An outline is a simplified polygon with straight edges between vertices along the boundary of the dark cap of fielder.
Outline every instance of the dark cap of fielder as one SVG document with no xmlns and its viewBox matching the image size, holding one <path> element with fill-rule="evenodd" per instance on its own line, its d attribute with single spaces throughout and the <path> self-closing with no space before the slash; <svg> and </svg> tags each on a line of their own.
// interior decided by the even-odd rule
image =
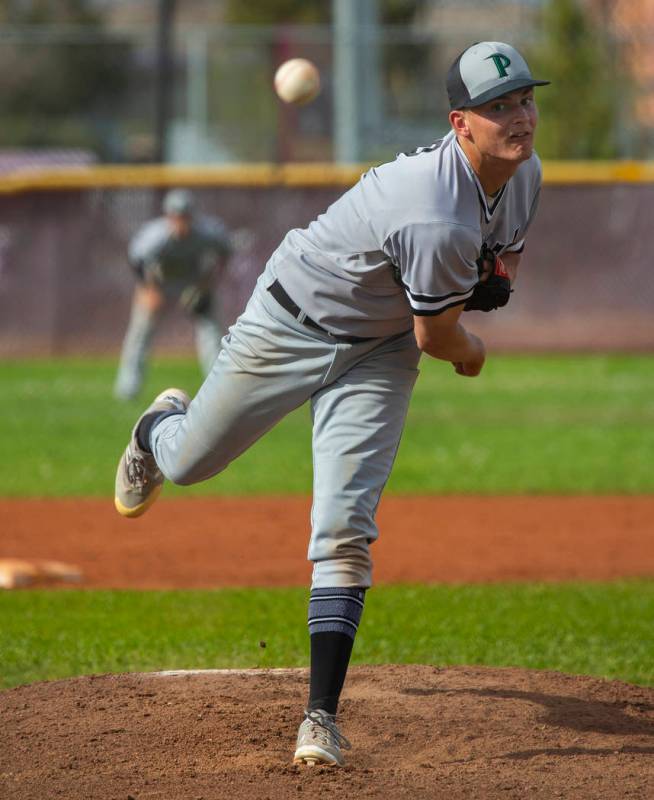
<svg viewBox="0 0 654 800">
<path fill-rule="evenodd" d="M 451 109 L 457 109 L 475 107 L 514 90 L 534 86 L 548 85 L 549 81 L 534 79 L 525 60 L 516 49 L 506 43 L 485 41 L 473 44 L 459 55 L 448 71 L 446 86 Z"/>
</svg>

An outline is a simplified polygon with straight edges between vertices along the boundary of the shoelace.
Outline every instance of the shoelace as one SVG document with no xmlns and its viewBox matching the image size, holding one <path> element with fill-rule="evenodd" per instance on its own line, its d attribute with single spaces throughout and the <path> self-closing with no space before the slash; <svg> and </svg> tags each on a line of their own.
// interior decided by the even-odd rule
<svg viewBox="0 0 654 800">
<path fill-rule="evenodd" d="M 130 484 L 137 490 L 141 490 L 147 482 L 147 473 L 144 459 L 138 455 L 134 455 L 128 460 L 127 469 L 127 478 Z"/>
<path fill-rule="evenodd" d="M 339 730 L 335 723 L 333 717 L 321 714 L 315 711 L 309 710 L 305 710 L 305 718 L 310 721 L 313 725 L 322 730 L 316 732 L 323 735 L 324 743 L 330 744 L 329 737 L 333 739 L 339 747 L 347 750 L 351 749 L 351 745 L 349 741 Z"/>
</svg>

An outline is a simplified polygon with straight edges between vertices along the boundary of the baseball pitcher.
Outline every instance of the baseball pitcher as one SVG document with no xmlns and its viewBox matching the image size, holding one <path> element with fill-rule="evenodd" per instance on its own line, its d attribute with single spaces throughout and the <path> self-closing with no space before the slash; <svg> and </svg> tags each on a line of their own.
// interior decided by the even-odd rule
<svg viewBox="0 0 654 800">
<path fill-rule="evenodd" d="M 213 306 L 212 289 L 231 252 L 230 237 L 222 220 L 195 215 L 192 194 L 178 188 L 167 193 L 163 205 L 164 215 L 148 222 L 140 229 L 129 244 L 128 255 L 136 280 L 129 325 L 124 339 L 114 391 L 116 398 L 126 400 L 135 397 L 141 389 L 151 343 L 164 309 L 177 303 L 193 321 L 198 359 L 205 375 L 209 372 L 220 348 L 223 331 Z"/>
<path fill-rule="evenodd" d="M 292 410 L 308 401 L 312 405 L 314 488 L 308 556 L 314 565 L 308 615 L 311 656 L 309 698 L 299 729 L 294 758 L 297 763 L 342 765 L 349 744 L 336 725 L 337 707 L 368 588 L 372 585 L 371 545 L 377 540 L 376 511 L 397 452 L 421 353 L 451 363 L 459 376 L 478 377 L 486 358 L 484 343 L 464 326 L 464 311 L 501 309 L 510 299 L 525 238 L 537 206 L 542 170 L 532 147 L 537 120 L 534 87 L 547 83 L 533 78 L 524 59 L 512 46 L 499 42 L 482 42 L 469 47 L 456 59 L 447 76 L 451 131 L 437 142 L 372 169 L 305 229 L 291 230 L 269 260 L 243 314 L 232 327 L 206 381 L 192 400 L 180 389 L 165 389 L 139 419 L 117 469 L 115 506 L 126 518 L 141 515 L 155 501 L 165 478 L 179 484 L 193 484 L 216 475 Z"/>
</svg>

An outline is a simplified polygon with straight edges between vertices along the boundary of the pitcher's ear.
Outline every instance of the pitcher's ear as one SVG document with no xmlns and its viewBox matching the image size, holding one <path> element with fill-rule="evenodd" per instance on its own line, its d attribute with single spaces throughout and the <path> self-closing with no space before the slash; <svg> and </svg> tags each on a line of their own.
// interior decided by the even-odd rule
<svg viewBox="0 0 654 800">
<path fill-rule="evenodd" d="M 452 110 L 449 114 L 449 120 L 452 128 L 457 135 L 465 136 L 465 137 L 469 136 L 470 131 L 467 116 L 464 110 Z"/>
</svg>

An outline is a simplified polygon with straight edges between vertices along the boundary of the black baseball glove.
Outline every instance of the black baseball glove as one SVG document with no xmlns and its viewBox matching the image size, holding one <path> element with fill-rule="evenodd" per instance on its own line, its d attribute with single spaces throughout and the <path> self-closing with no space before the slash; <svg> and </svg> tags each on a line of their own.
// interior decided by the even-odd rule
<svg viewBox="0 0 654 800">
<path fill-rule="evenodd" d="M 129 260 L 129 262 L 138 283 L 143 284 L 153 284 L 158 286 L 162 286 L 164 280 L 162 267 L 158 262 L 152 261 L 145 261 L 141 259 Z"/>
<path fill-rule="evenodd" d="M 179 304 L 186 313 L 191 314 L 204 314 L 208 312 L 211 306 L 211 294 L 209 290 L 205 288 L 192 285 L 185 288 L 182 292 L 179 299 Z"/>
<path fill-rule="evenodd" d="M 509 276 L 501 259 L 491 249 L 484 245 L 477 261 L 478 272 L 480 280 L 475 287 L 473 293 L 464 306 L 465 311 L 477 310 L 487 312 L 505 306 L 508 302 L 512 291 Z"/>
</svg>

